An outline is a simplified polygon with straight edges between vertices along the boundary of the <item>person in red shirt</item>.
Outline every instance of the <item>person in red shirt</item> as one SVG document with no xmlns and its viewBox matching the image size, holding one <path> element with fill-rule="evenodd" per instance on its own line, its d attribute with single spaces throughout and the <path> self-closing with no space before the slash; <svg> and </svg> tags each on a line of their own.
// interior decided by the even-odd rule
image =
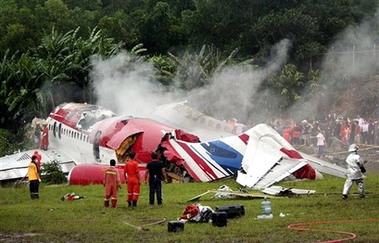
<svg viewBox="0 0 379 243">
<path fill-rule="evenodd" d="M 40 146 L 41 149 L 46 150 L 48 149 L 49 142 L 48 139 L 48 128 L 46 123 L 44 123 L 43 126 L 42 132 L 42 136 Z"/>
<path fill-rule="evenodd" d="M 118 172 L 116 168 L 115 167 L 116 163 L 114 159 L 110 159 L 110 167 L 107 168 L 104 173 L 104 177 L 103 184 L 105 188 L 105 192 L 104 207 L 109 207 L 109 202 L 111 199 L 112 207 L 112 208 L 116 208 L 117 204 L 118 189 L 122 188 L 121 187 L 121 184 Z"/>
<path fill-rule="evenodd" d="M 136 207 L 140 192 L 140 183 L 139 170 L 139 166 L 138 162 L 134 159 L 135 157 L 135 153 L 130 151 L 129 155 L 129 159 L 126 163 L 124 167 L 124 173 L 125 179 L 127 182 L 127 188 L 128 194 L 127 198 L 128 206 L 131 207 L 131 206 Z"/>
<path fill-rule="evenodd" d="M 34 156 L 36 157 L 36 164 L 39 171 L 41 166 L 41 161 L 42 157 L 41 154 L 38 153 L 38 151 L 35 151 L 33 155 Z"/>
</svg>

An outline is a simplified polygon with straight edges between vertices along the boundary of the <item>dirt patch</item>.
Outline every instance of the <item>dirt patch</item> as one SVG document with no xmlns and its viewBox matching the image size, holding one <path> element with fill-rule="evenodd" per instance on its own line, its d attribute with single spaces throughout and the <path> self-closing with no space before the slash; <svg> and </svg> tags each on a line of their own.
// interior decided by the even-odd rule
<svg viewBox="0 0 379 243">
<path fill-rule="evenodd" d="M 33 242 L 35 237 L 42 235 L 43 234 L 37 233 L 0 233 L 0 242 L 10 243 L 17 242 Z"/>
</svg>

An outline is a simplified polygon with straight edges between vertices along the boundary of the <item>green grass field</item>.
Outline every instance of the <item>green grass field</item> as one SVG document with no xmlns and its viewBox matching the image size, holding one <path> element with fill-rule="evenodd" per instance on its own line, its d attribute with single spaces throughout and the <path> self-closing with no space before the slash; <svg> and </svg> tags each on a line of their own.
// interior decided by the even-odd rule
<svg viewBox="0 0 379 243">
<path fill-rule="evenodd" d="M 126 189 L 124 184 L 120 194 L 118 208 L 103 208 L 103 197 L 104 189 L 101 185 L 85 186 L 69 186 L 65 185 L 53 186 L 41 185 L 40 190 L 40 200 L 29 200 L 28 187 L 14 188 L 0 188 L 0 241 L 5 242 L 165 242 L 311 242 L 338 239 L 347 237 L 337 233 L 288 230 L 287 226 L 294 223 L 339 220 L 379 219 L 379 175 L 370 173 L 365 180 L 367 194 L 367 198 L 362 199 L 358 198 L 356 185 L 353 186 L 351 197 L 346 201 L 339 199 L 345 179 L 329 177 L 319 181 L 288 182 L 281 185 L 288 187 L 317 190 L 316 195 L 291 198 L 277 198 L 271 199 L 274 215 L 273 219 L 255 220 L 260 213 L 260 199 L 246 200 L 224 199 L 212 199 L 210 195 L 205 196 L 197 202 L 214 208 L 219 205 L 238 204 L 244 204 L 246 214 L 239 218 L 229 219 L 227 227 L 214 227 L 211 223 L 205 224 L 186 224 L 183 232 L 177 233 L 170 233 L 167 229 L 167 221 L 176 220 L 188 204 L 187 200 L 210 189 L 216 189 L 224 183 L 236 191 L 238 184 L 232 179 L 209 183 L 164 184 L 164 204 L 160 206 L 148 206 L 148 185 L 142 185 L 138 208 L 127 208 L 125 203 Z M 313 225 L 312 228 L 353 232 L 359 236 L 353 242 L 379 242 L 379 221 L 374 222 L 363 222 L 320 225 Z M 163 224 L 159 225 L 146 226 L 150 231 L 140 231 L 123 222 L 125 221 L 134 225 L 143 225 L 154 219 L 158 220 L 163 218 L 167 219 Z M 63 195 L 72 192 L 86 196 L 86 199 L 69 202 L 59 200 Z M 278 217 L 281 212 L 288 215 L 284 217 Z"/>
</svg>

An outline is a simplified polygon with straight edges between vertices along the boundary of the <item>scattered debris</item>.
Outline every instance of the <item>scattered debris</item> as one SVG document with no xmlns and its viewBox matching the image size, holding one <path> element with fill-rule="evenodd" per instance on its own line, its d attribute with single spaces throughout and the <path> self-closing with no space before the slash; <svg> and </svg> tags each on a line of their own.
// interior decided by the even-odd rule
<svg viewBox="0 0 379 243">
<path fill-rule="evenodd" d="M 258 215 L 256 219 L 272 219 L 273 218 L 273 214 L 268 214 L 270 215 Z"/>
<path fill-rule="evenodd" d="M 145 227 L 148 226 L 155 225 L 164 223 L 166 220 L 166 218 L 160 219 L 149 219 L 145 218 L 141 220 L 148 223 L 137 226 L 130 223 L 125 220 L 123 222 L 128 225 L 140 231 L 149 231 L 149 229 Z"/>
<path fill-rule="evenodd" d="M 149 231 L 149 229 L 142 226 L 137 226 L 130 223 L 124 220 L 123 222 L 129 226 L 130 226 L 140 231 Z"/>
<path fill-rule="evenodd" d="M 289 197 L 297 195 L 310 195 L 315 193 L 316 192 L 315 190 L 299 189 L 290 188 L 286 188 L 279 186 L 272 186 L 262 190 L 263 193 L 276 196 L 285 196 Z"/>
<path fill-rule="evenodd" d="M 168 224 L 168 232 L 180 232 L 184 231 L 184 222 L 182 221 L 169 221 Z"/>
<path fill-rule="evenodd" d="M 207 194 L 211 193 L 215 193 L 214 197 L 212 198 L 223 199 L 239 198 L 246 199 L 263 199 L 266 195 L 263 194 L 258 192 L 254 193 L 243 190 L 238 191 L 234 191 L 225 185 L 221 185 L 218 190 L 209 190 L 190 199 L 186 202 L 191 202 L 199 200 L 201 197 Z M 272 198 L 274 197 L 266 196 Z"/>
<path fill-rule="evenodd" d="M 179 219 L 179 221 L 185 222 L 204 223 L 208 223 L 210 220 L 213 212 L 214 212 L 212 208 L 208 206 L 204 206 L 200 204 L 192 204 L 187 206 L 182 214 Z"/>
<path fill-rule="evenodd" d="M 62 202 L 63 201 L 71 201 L 76 200 L 83 199 L 86 197 L 78 195 L 77 195 L 73 192 L 74 193 L 70 193 L 66 194 L 60 198 Z"/>
</svg>

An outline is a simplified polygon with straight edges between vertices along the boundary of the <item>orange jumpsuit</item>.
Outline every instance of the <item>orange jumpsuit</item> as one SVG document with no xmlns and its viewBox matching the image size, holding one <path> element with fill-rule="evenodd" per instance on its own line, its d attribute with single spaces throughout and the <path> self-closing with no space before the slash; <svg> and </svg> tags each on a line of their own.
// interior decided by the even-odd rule
<svg viewBox="0 0 379 243">
<path fill-rule="evenodd" d="M 41 154 L 39 154 L 36 150 L 33 155 L 34 156 L 36 156 L 37 160 L 36 162 L 38 170 L 40 170 L 41 165 L 41 161 L 42 157 Z"/>
<path fill-rule="evenodd" d="M 43 130 L 42 131 L 42 136 L 40 146 L 41 149 L 46 150 L 48 149 L 49 142 L 48 141 L 48 130 L 47 126 L 44 126 Z"/>
<path fill-rule="evenodd" d="M 125 164 L 124 169 L 124 173 L 127 174 L 127 186 L 128 194 L 127 201 L 130 202 L 134 201 L 138 201 L 139 196 L 140 192 L 140 184 L 138 175 L 139 171 L 139 165 L 137 161 L 132 159 Z"/>
<path fill-rule="evenodd" d="M 121 188 L 121 184 L 118 172 L 116 168 L 112 166 L 106 169 L 104 175 L 103 185 L 105 186 L 105 193 L 104 206 L 107 207 L 109 206 L 109 200 L 111 199 L 112 204 L 112 208 L 115 208 L 117 204 L 118 189 Z"/>
</svg>

